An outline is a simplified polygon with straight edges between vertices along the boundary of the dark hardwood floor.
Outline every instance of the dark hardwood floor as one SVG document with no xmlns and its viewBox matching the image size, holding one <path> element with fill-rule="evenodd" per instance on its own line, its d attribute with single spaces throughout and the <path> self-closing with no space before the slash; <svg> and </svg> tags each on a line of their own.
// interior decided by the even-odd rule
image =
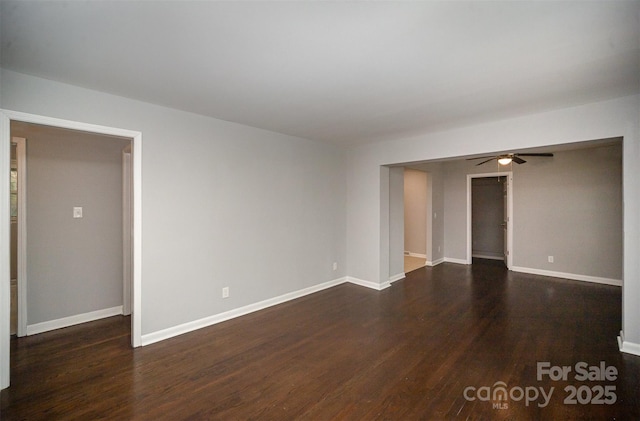
<svg viewBox="0 0 640 421">
<path fill-rule="evenodd" d="M 242 420 L 339 419 L 353 420 L 476 419 L 552 420 L 569 419 L 640 419 L 640 357 L 620 353 L 615 342 L 621 326 L 621 288 L 508 272 L 499 263 L 479 262 L 471 266 L 448 264 L 418 269 L 382 292 L 346 284 L 214 326 L 135 350 L 129 347 L 129 318 L 115 317 L 12 341 L 12 387 L 1 392 L 1 420 L 38 419 Z M 576 363 L 599 366 L 602 361 L 619 373 L 611 380 L 576 380 Z M 566 380 L 537 379 L 539 362 L 571 367 Z M 502 385 L 507 392 L 506 400 L 491 399 Z M 573 386 L 578 391 L 575 404 L 565 403 Z M 540 389 L 547 395 L 554 388 L 546 407 Z"/>
</svg>

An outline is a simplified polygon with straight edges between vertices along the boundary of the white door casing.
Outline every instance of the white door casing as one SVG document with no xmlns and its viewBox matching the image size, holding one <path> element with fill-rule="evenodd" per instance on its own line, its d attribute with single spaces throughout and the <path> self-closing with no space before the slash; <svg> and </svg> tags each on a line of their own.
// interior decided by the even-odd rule
<svg viewBox="0 0 640 421">
<path fill-rule="evenodd" d="M 507 176 L 507 178 L 503 184 L 503 221 L 502 225 L 503 231 L 503 258 L 505 266 L 509 267 L 508 258 L 510 252 L 508 246 L 508 235 L 510 231 L 508 228 L 509 217 L 508 214 L 508 201 L 509 197 L 508 192 L 509 181 Z"/>
<path fill-rule="evenodd" d="M 133 203 L 132 228 L 132 275 L 133 279 L 131 294 L 132 311 L 131 324 L 131 341 L 133 347 L 141 346 L 142 308 L 142 212 L 142 132 L 80 122 L 0 109 L 0 268 L 0 337 L 0 390 L 9 387 L 10 383 L 10 210 L 9 195 L 10 155 L 10 124 L 12 120 L 82 131 L 128 138 L 132 138 L 132 199 Z"/>
<path fill-rule="evenodd" d="M 472 178 L 500 177 L 506 177 L 506 190 L 507 194 L 506 201 L 506 217 L 507 217 L 505 250 L 506 258 L 505 262 L 508 269 L 511 269 L 513 260 L 513 197 L 513 175 L 511 171 L 498 172 L 478 174 L 468 174 L 467 177 L 467 253 L 466 264 L 472 264 Z"/>
<path fill-rule="evenodd" d="M 26 179 L 27 175 L 26 160 L 26 138 L 13 137 L 10 142 L 16 145 L 16 157 L 18 176 L 18 205 L 17 228 L 17 295 L 18 299 L 17 330 L 17 336 L 20 337 L 26 336 L 27 332 L 27 295 L 26 295 L 28 279 L 27 280 L 26 259 L 27 254 L 26 251 L 27 242 L 26 229 L 26 218 L 27 214 L 26 199 Z"/>
<path fill-rule="evenodd" d="M 131 315 L 131 298 L 132 276 L 132 240 L 131 236 L 132 232 L 132 209 L 131 205 L 132 199 L 131 195 L 132 191 L 132 171 L 131 146 L 129 145 L 123 150 L 122 157 L 122 170 L 123 220 L 123 301 L 123 315 Z"/>
</svg>

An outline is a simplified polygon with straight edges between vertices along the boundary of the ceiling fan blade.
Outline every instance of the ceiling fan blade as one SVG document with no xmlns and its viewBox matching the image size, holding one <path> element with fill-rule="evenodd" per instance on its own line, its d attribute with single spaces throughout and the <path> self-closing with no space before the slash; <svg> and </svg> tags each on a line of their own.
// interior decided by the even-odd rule
<svg viewBox="0 0 640 421">
<path fill-rule="evenodd" d="M 515 156 L 541 156 L 548 157 L 552 157 L 555 155 L 552 153 L 516 153 Z"/>
<path fill-rule="evenodd" d="M 496 157 L 492 157 L 484 161 L 477 164 L 475 165 L 478 166 L 493 160 L 497 158 Z"/>
<path fill-rule="evenodd" d="M 492 159 L 497 157 L 495 156 L 482 156 L 480 157 L 468 158 L 465 160 L 472 160 L 483 159 L 490 158 Z"/>
<path fill-rule="evenodd" d="M 512 159 L 512 161 L 518 164 L 522 164 L 526 162 L 524 159 L 520 158 L 517 156 L 513 156 Z"/>
</svg>

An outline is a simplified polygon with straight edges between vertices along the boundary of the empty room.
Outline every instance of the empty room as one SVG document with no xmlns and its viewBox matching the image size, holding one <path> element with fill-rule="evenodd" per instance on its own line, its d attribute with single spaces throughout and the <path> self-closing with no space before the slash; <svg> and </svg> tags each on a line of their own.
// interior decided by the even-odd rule
<svg viewBox="0 0 640 421">
<path fill-rule="evenodd" d="M 269 1 L 0 1 L 0 419 L 228 420 L 515 419 L 640 419 L 640 53 L 640 1 L 383 1 L 291 2 Z"/>
</svg>

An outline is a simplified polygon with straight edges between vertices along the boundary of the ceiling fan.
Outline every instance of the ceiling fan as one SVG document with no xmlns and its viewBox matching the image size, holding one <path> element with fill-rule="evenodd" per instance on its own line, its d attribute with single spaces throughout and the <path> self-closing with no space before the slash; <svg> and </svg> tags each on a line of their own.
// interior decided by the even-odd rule
<svg viewBox="0 0 640 421">
<path fill-rule="evenodd" d="M 497 160 L 500 165 L 507 165 L 513 162 L 520 164 L 528 162 L 520 157 L 524 156 L 531 157 L 529 156 L 545 157 L 554 157 L 553 153 L 510 153 L 508 154 L 504 154 L 492 156 L 486 156 L 471 158 L 466 159 L 468 160 L 487 159 L 475 165 L 478 166 L 493 160 Z"/>
</svg>

